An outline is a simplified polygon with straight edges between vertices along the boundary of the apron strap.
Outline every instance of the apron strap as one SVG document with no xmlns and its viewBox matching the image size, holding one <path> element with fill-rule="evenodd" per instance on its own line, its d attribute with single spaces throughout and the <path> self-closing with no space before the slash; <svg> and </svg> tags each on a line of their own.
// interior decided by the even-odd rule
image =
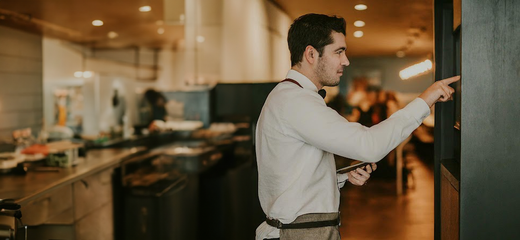
<svg viewBox="0 0 520 240">
<path fill-rule="evenodd" d="M 299 83 L 296 81 L 292 79 L 286 78 L 288 79 L 286 79 L 280 82 L 291 82 L 299 86 L 299 87 L 303 88 L 303 86 Z"/>
<path fill-rule="evenodd" d="M 286 79 L 280 82 L 291 82 L 297 85 L 302 88 L 304 87 L 299 83 L 296 81 L 292 79 L 286 78 L 288 79 Z M 325 89 L 320 89 L 318 92 L 318 93 L 323 99 L 324 97 L 325 99 L 326 93 Z"/>
<path fill-rule="evenodd" d="M 285 224 L 276 219 L 267 218 L 266 223 L 271 226 L 280 229 L 301 229 L 316 228 L 332 226 L 338 226 L 340 223 L 340 216 L 338 213 L 338 217 L 336 219 L 330 220 L 317 221 L 309 222 L 295 223 Z"/>
</svg>

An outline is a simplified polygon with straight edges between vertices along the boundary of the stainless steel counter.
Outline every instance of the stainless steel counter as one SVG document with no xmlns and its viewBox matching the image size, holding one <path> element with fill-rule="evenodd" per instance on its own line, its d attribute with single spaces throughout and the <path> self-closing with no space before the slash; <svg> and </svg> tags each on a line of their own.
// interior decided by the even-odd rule
<svg viewBox="0 0 520 240">
<path fill-rule="evenodd" d="M 60 168 L 59 171 L 51 172 L 44 172 L 30 171 L 25 175 L 8 175 L 0 176 L 0 199 L 14 199 L 18 204 L 23 205 L 38 198 L 46 193 L 58 188 L 75 182 L 91 175 L 107 169 L 116 167 L 126 158 L 143 152 L 146 148 L 133 148 L 129 149 L 103 149 L 89 150 L 84 160 L 77 165 L 69 168 Z"/>
</svg>

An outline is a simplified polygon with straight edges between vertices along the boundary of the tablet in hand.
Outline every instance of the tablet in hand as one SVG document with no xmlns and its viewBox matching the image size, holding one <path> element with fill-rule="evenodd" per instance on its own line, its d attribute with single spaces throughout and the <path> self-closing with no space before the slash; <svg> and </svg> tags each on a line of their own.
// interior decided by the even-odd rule
<svg viewBox="0 0 520 240">
<path fill-rule="evenodd" d="M 362 168 L 366 166 L 371 164 L 370 162 L 366 162 L 358 161 L 353 164 L 349 166 L 341 168 L 337 170 L 337 173 L 349 172 L 354 170 L 358 168 Z"/>
</svg>

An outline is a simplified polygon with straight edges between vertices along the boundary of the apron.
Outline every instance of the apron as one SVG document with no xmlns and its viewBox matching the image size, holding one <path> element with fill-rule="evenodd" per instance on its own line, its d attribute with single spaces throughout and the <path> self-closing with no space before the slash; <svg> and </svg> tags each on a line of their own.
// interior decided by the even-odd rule
<svg viewBox="0 0 520 240">
<path fill-rule="evenodd" d="M 266 220 L 267 223 L 272 226 L 280 229 L 280 236 L 279 240 L 341 240 L 339 229 L 339 219 L 340 215 L 338 211 L 334 213 L 311 213 L 298 216 L 291 224 L 281 224 L 279 221 L 270 219 Z M 286 79 L 281 82 L 289 81 L 303 88 L 298 82 L 292 79 Z M 317 93 L 325 99 L 326 91 L 322 89 Z M 324 221 L 329 223 L 322 224 L 316 222 L 325 222 Z M 316 225 L 327 225 L 317 227 Z"/>
<path fill-rule="evenodd" d="M 327 226 L 318 227 L 314 226 L 305 228 L 306 225 L 316 225 L 316 222 L 321 222 L 326 221 L 333 222 L 339 220 L 339 213 L 337 212 L 335 213 L 311 213 L 302 215 L 298 217 L 290 224 L 285 225 L 281 227 L 279 226 L 273 226 L 280 229 L 280 240 L 341 240 L 339 229 L 339 224 L 326 224 Z M 272 223 L 267 223 L 270 225 Z"/>
</svg>

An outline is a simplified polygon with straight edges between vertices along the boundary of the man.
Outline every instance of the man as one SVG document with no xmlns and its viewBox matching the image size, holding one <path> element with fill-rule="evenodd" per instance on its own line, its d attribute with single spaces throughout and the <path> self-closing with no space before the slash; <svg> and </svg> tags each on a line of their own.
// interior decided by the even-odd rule
<svg viewBox="0 0 520 240">
<path fill-rule="evenodd" d="M 318 92 L 323 86 L 337 86 L 344 68 L 350 64 L 346 56 L 345 32 L 346 24 L 344 18 L 315 14 L 300 16 L 291 26 L 288 35 L 288 43 L 291 56 L 291 70 L 287 73 L 287 78 L 274 88 L 267 98 L 258 121 L 256 132 L 256 147 L 259 176 L 259 200 L 267 218 L 256 230 L 256 240 L 271 239 L 289 240 L 294 239 L 326 239 L 339 240 L 339 208 L 340 194 L 339 189 L 346 181 L 359 186 L 364 185 L 377 165 L 369 165 L 364 169 L 359 168 L 346 174 L 337 175 L 333 154 L 374 163 L 378 161 L 410 135 L 430 112 L 429 108 L 437 101 L 447 101 L 454 90 L 447 85 L 457 80 L 457 77 L 436 82 L 412 102 L 383 122 L 370 128 L 346 120 L 335 111 L 327 106 Z"/>
</svg>

